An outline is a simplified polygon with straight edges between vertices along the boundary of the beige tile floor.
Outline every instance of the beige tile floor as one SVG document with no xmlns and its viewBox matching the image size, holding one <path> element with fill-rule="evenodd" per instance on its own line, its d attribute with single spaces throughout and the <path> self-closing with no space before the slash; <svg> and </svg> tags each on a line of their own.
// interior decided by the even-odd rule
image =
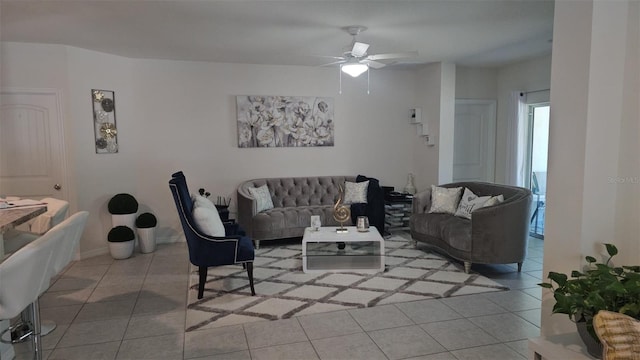
<svg viewBox="0 0 640 360">
<path fill-rule="evenodd" d="M 75 262 L 57 279 L 41 299 L 42 318 L 56 321 L 58 328 L 43 339 L 45 359 L 332 359 L 420 359 L 424 360 L 467 359 L 525 359 L 527 354 L 527 338 L 539 336 L 541 291 L 536 284 L 541 281 L 543 242 L 531 237 L 529 245 L 529 255 L 521 273 L 517 273 L 515 265 L 477 266 L 473 269 L 509 287 L 510 291 L 427 300 L 301 316 L 281 321 L 264 321 L 185 333 L 187 290 L 189 278 L 188 254 L 184 243 L 159 245 L 153 254 L 137 254 L 130 259 L 117 261 L 106 255 Z M 29 359 L 30 344 L 24 343 L 16 347 L 17 359 Z"/>
</svg>

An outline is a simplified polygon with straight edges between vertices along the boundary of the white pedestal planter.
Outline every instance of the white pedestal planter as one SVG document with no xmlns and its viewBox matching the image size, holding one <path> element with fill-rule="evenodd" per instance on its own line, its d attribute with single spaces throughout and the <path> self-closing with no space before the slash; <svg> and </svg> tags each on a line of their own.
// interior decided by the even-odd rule
<svg viewBox="0 0 640 360">
<path fill-rule="evenodd" d="M 154 227 L 150 228 L 138 228 L 137 230 L 139 242 L 140 249 L 141 253 L 150 253 L 154 251 L 156 246 L 156 241 L 155 237 L 156 229 L 157 228 Z"/>
<path fill-rule="evenodd" d="M 112 214 L 112 227 L 122 226 L 126 226 L 133 230 L 134 232 L 134 236 L 136 236 L 136 226 L 135 228 L 136 213 L 133 213 L 129 214 Z M 134 242 L 135 242 L 137 238 L 134 238 Z M 135 248 L 135 243 L 134 246 Z"/>
<path fill-rule="evenodd" d="M 126 226 L 134 230 L 135 228 L 136 213 L 131 213 L 133 214 L 122 214 L 120 215 L 116 214 L 112 214 L 112 227 L 121 226 Z"/>
<path fill-rule="evenodd" d="M 114 259 L 126 259 L 132 256 L 134 250 L 135 240 L 129 240 L 131 241 L 119 242 L 109 242 L 109 247 L 111 255 Z"/>
</svg>

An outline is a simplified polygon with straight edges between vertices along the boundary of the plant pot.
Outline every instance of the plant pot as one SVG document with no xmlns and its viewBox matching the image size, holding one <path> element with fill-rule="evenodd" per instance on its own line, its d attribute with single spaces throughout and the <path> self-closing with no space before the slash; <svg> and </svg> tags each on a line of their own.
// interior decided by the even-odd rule
<svg viewBox="0 0 640 360">
<path fill-rule="evenodd" d="M 139 242 L 140 249 L 141 253 L 150 253 L 154 251 L 156 246 L 156 241 L 155 237 L 156 231 L 156 227 L 152 227 L 150 228 L 138 228 L 137 230 Z"/>
<path fill-rule="evenodd" d="M 583 342 L 585 343 L 588 353 L 595 358 L 600 359 L 602 358 L 603 348 L 602 344 L 597 340 L 593 338 L 587 329 L 587 325 L 586 321 L 577 321 L 576 324 L 577 330 Z"/>
<path fill-rule="evenodd" d="M 112 214 L 112 227 L 121 226 L 126 226 L 132 229 L 136 229 L 135 228 L 136 213 L 132 213 L 130 214 Z"/>
<path fill-rule="evenodd" d="M 131 241 L 117 242 L 109 242 L 109 248 L 111 255 L 114 259 L 126 259 L 132 256 L 134 250 L 135 240 L 129 240 Z"/>
<path fill-rule="evenodd" d="M 131 214 L 112 214 L 112 227 L 121 226 L 126 226 L 130 228 L 131 229 L 136 229 L 135 224 L 136 216 L 135 212 Z M 136 235 L 135 233 L 134 231 L 134 235 Z"/>
</svg>

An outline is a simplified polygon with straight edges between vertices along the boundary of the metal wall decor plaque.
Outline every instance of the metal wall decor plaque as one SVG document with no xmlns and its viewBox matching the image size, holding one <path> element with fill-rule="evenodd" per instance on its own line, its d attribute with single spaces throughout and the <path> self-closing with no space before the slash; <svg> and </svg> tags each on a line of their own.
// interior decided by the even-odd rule
<svg viewBox="0 0 640 360">
<path fill-rule="evenodd" d="M 93 113 L 94 132 L 95 144 L 95 150 L 97 154 L 118 153 L 118 148 L 115 105 L 115 96 L 114 91 L 96 89 L 92 89 L 91 94 Z"/>
</svg>

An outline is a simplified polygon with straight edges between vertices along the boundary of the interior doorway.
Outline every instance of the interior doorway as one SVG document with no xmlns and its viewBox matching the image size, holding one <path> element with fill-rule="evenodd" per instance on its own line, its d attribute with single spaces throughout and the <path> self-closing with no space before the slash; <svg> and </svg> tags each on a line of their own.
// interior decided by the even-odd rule
<svg viewBox="0 0 640 360">
<path fill-rule="evenodd" d="M 496 115 L 496 100 L 469 99 L 456 99 L 455 106 L 454 133 L 453 173 L 452 182 L 469 181 L 476 181 L 493 182 L 495 178 L 495 143 Z"/>
<path fill-rule="evenodd" d="M 56 90 L 44 89 L 0 89 L 0 194 L 36 199 L 51 197 L 68 200 L 66 166 L 64 148 L 62 114 L 60 102 L 60 95 Z"/>
<path fill-rule="evenodd" d="M 548 156 L 549 122 L 550 107 L 548 103 L 529 104 L 528 109 L 529 141 L 527 161 L 529 186 L 533 194 L 531 213 L 530 235 L 542 239 L 544 238 L 546 199 L 547 165 Z"/>
</svg>

